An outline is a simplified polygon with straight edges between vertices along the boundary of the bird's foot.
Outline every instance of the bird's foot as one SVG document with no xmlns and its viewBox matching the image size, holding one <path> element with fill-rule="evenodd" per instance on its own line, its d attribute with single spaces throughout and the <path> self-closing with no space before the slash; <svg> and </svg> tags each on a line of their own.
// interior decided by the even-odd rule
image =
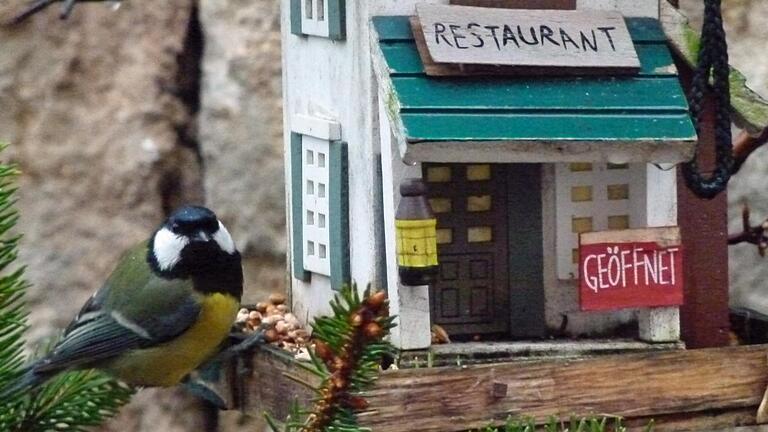
<svg viewBox="0 0 768 432">
<path fill-rule="evenodd" d="M 193 395 L 198 397 L 210 403 L 220 410 L 227 410 L 231 408 L 225 397 L 221 394 L 216 385 L 216 384 L 207 380 L 201 375 L 195 374 L 193 373 L 184 380 L 181 385 Z"/>
</svg>

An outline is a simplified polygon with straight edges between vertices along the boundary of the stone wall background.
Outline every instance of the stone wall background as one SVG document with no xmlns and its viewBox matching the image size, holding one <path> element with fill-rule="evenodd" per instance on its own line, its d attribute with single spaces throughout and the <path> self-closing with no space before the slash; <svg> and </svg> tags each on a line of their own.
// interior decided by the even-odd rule
<svg viewBox="0 0 768 432">
<path fill-rule="evenodd" d="M 169 210 L 183 202 L 205 203 L 214 209 L 230 228 L 246 258 L 247 301 L 252 301 L 267 292 L 284 289 L 285 246 L 281 121 L 279 4 L 269 0 L 128 0 L 117 13 L 100 4 L 81 4 L 68 22 L 58 21 L 54 7 L 14 29 L 0 29 L 0 140 L 13 144 L 1 157 L 17 162 L 24 172 L 20 180 L 21 231 L 25 233 L 21 259 L 28 265 L 28 277 L 34 284 L 29 297 L 33 341 L 40 341 L 65 324 L 110 271 L 123 249 L 145 238 Z M 197 431 L 218 429 L 207 410 L 178 390 L 144 391 L 103 431 Z M 748 75 L 754 88 L 768 93 L 768 2 L 761 0 L 725 0 L 732 62 Z M 767 264 L 750 245 L 731 248 L 733 298 L 736 303 L 764 304 L 768 313 Z M 739 230 L 739 202 L 749 198 L 756 220 L 768 217 L 768 196 L 763 187 L 768 171 L 768 150 L 762 149 L 751 158 L 730 188 L 732 231 Z M 248 421 L 228 412 L 220 417 L 218 430 L 243 430 Z M 25 1 L 11 0 L 0 3 L 0 20 L 19 9 Z M 682 7 L 695 18 L 701 7 L 700 0 L 682 0 Z"/>
<path fill-rule="evenodd" d="M 129 0 L 117 12 L 102 4 L 88 3 L 78 6 L 68 22 L 59 21 L 55 5 L 19 27 L 0 29 L 0 141 L 12 143 L 1 157 L 17 162 L 22 170 L 18 205 L 22 215 L 19 228 L 25 235 L 20 258 L 28 266 L 27 277 L 34 285 L 29 292 L 32 343 L 39 342 L 67 324 L 77 310 L 106 277 L 124 249 L 145 239 L 168 212 L 181 203 L 205 203 L 214 209 L 230 229 L 246 259 L 246 302 L 262 297 L 263 293 L 284 289 L 284 193 L 282 164 L 279 5 L 277 1 L 197 0 Z M 104 431 L 213 431 L 212 420 L 200 403 L 177 390 L 144 390 Z M 0 2 L 0 21 L 22 8 L 27 1 L 15 0 Z M 223 416 L 221 430 L 228 423 L 239 423 L 234 415 Z"/>
</svg>

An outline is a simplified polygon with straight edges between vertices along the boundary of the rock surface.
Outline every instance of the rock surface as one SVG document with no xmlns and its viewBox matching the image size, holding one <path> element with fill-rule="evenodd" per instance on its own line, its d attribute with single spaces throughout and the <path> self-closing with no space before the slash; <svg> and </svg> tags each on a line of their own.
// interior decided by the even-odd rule
<svg viewBox="0 0 768 432">
<path fill-rule="evenodd" d="M 190 112 L 180 98 L 174 95 L 178 58 L 182 52 L 192 9 L 192 0 L 168 0 L 160 8 L 152 0 L 131 0 L 116 13 L 99 4 L 78 5 L 70 21 L 60 22 L 53 7 L 21 26 L 0 31 L 0 139 L 12 145 L 1 157 L 16 161 L 24 172 L 20 180 L 19 205 L 22 215 L 18 229 L 26 234 L 21 249 L 21 261 L 28 266 L 27 277 L 34 285 L 29 291 L 32 342 L 38 342 L 66 324 L 106 277 L 124 249 L 146 238 L 168 210 L 180 202 L 203 202 L 201 171 L 195 149 L 185 146 L 178 133 L 190 124 Z M 156 392 L 144 392 L 104 430 L 167 431 L 201 430 L 202 412 L 194 409 L 183 416 L 167 414 L 199 403 L 165 391 L 160 398 L 151 396 Z M 25 3 L 17 0 L 1 10 L 5 14 Z"/>
<path fill-rule="evenodd" d="M 205 35 L 205 52 L 202 65 L 203 73 L 199 133 L 205 171 L 205 200 L 228 225 L 245 256 L 246 280 L 250 289 L 246 294 L 246 302 L 263 297 L 262 293 L 285 289 L 285 204 L 284 191 L 281 88 L 280 21 L 279 1 L 203 0 L 200 6 L 200 18 Z"/>
</svg>

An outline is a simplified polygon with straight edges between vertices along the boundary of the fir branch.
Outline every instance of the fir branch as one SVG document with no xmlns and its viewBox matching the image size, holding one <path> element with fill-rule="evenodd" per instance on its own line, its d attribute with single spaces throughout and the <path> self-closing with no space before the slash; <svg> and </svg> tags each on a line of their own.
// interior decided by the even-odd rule
<svg viewBox="0 0 768 432">
<path fill-rule="evenodd" d="M 323 377 L 323 381 L 316 390 L 318 394 L 310 411 L 304 415 L 296 405 L 284 426 L 285 432 L 324 432 L 339 431 L 350 432 L 363 430 L 358 425 L 355 412 L 366 408 L 368 403 L 359 393 L 370 387 L 378 375 L 382 358 L 394 354 L 394 347 L 384 340 L 393 326 L 393 317 L 388 316 L 388 305 L 385 293 L 366 290 L 361 300 L 356 287 L 352 286 L 343 289 L 331 303 L 332 316 L 317 317 L 312 325 L 315 350 L 310 353 L 311 362 L 304 367 Z M 267 419 L 273 431 L 279 430 L 275 422 L 268 415 Z"/>
<path fill-rule="evenodd" d="M 38 389 L 10 397 L 0 402 L 0 432 L 85 431 L 87 427 L 99 425 L 108 418 L 116 414 L 119 408 L 130 400 L 133 390 L 100 373 L 93 371 L 82 371 L 62 374 L 52 379 Z M 13 183 L 19 172 L 15 166 L 0 163 L 0 273 L 0 328 L 0 388 L 4 388 L 22 376 L 25 372 L 24 333 L 27 327 L 27 314 L 24 308 L 24 294 L 29 284 L 24 278 L 24 267 L 12 269 L 18 255 L 18 247 L 21 236 L 11 233 L 19 217 L 14 205 L 16 188 Z M 0 151 L 6 146 L 0 145 Z"/>
</svg>

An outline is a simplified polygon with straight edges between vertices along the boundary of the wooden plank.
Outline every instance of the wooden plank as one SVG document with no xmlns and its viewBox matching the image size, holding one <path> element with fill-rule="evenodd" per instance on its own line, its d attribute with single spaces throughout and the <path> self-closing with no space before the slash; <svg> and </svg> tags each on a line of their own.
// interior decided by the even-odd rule
<svg viewBox="0 0 768 432">
<path fill-rule="evenodd" d="M 414 35 L 410 25 L 409 17 L 405 16 L 377 16 L 371 19 L 379 37 L 379 42 L 414 41 Z M 667 43 L 667 38 L 659 20 L 648 18 L 639 18 L 631 17 L 625 19 L 626 24 L 633 41 L 637 44 L 650 43 L 656 42 L 661 43 Z"/>
<path fill-rule="evenodd" d="M 291 406 L 295 401 L 304 407 L 309 406 L 314 396 L 313 390 L 295 381 L 298 380 L 314 386 L 319 385 L 319 379 L 309 372 L 297 366 L 293 356 L 280 349 L 268 346 L 257 350 L 251 359 L 251 375 L 246 378 L 238 378 L 241 385 L 244 398 L 235 398 L 239 402 L 235 408 L 261 418 L 266 412 L 278 421 L 285 420 L 290 413 Z M 240 393 L 236 387 L 235 392 Z"/>
<path fill-rule="evenodd" d="M 569 69 L 597 68 L 618 73 L 631 73 L 637 70 L 640 64 L 624 19 L 619 12 L 514 10 L 426 4 L 419 4 L 417 11 L 431 59 L 437 63 L 498 65 Z"/>
<path fill-rule="evenodd" d="M 496 8 L 519 9 L 545 9 L 568 10 L 572 10 L 576 9 L 576 0 L 451 0 L 449 4 L 457 5 Z"/>
<path fill-rule="evenodd" d="M 544 273 L 543 265 L 544 259 L 542 212 L 542 194 L 537 191 L 542 191 L 542 166 L 538 164 L 515 164 L 508 172 L 507 185 L 508 202 L 505 214 L 509 221 L 508 251 L 509 249 L 508 264 L 509 282 L 513 300 L 509 307 L 511 335 L 516 336 L 542 338 L 546 336 Z"/>
<path fill-rule="evenodd" d="M 456 431 L 502 423 L 509 416 L 531 416 L 543 422 L 550 416 L 590 415 L 597 413 L 622 416 L 628 418 L 662 418 L 667 414 L 709 415 L 713 410 L 726 411 L 753 409 L 760 403 L 767 379 L 766 345 L 717 349 L 600 357 L 576 360 L 549 360 L 470 367 L 405 370 L 384 373 L 374 389 L 366 393 L 371 407 L 359 417 L 362 425 L 379 432 L 436 431 Z M 506 384 L 509 390 L 505 397 L 493 397 L 491 391 L 495 383 Z"/>
<path fill-rule="evenodd" d="M 545 113 L 524 115 L 487 113 L 470 116 L 465 113 L 439 113 L 427 114 L 405 113 L 401 115 L 410 143 L 418 143 L 426 141 L 437 141 L 530 140 L 541 141 L 564 140 L 576 140 L 610 142 L 619 140 L 636 141 L 644 140 L 657 141 L 692 140 L 695 136 L 687 113 L 648 115 L 651 113 L 602 115 L 586 111 L 575 111 L 571 113 L 562 112 L 554 114 Z"/>
<path fill-rule="evenodd" d="M 425 70 L 416 44 L 405 41 L 388 42 L 381 45 L 381 49 L 390 67 L 393 76 L 424 74 Z M 641 77 L 650 76 L 676 76 L 678 72 L 666 44 L 637 44 L 636 49 L 642 66 L 637 74 Z M 487 75 L 507 75 L 512 74 L 522 75 L 522 70 L 512 71 L 508 68 L 498 67 L 488 67 L 482 68 L 470 65 L 466 65 L 464 69 L 468 74 L 472 72 L 474 67 Z M 439 65 L 446 68 L 457 67 L 450 65 Z"/>
<path fill-rule="evenodd" d="M 682 337 L 688 347 L 701 348 L 727 345 L 729 341 L 730 322 L 729 317 L 729 271 L 728 267 L 729 253 L 722 245 L 727 244 L 728 230 L 728 199 L 726 190 L 711 200 L 700 199 L 688 187 L 678 167 L 678 222 L 686 248 L 685 273 L 685 303 L 681 308 L 681 327 Z M 704 172 L 710 172 L 714 169 L 715 151 L 715 140 L 713 102 L 712 95 L 707 95 L 704 102 L 706 119 L 702 124 L 702 130 L 699 136 L 699 167 Z M 692 78 L 692 70 L 681 66 L 681 82 L 689 92 Z"/>
<path fill-rule="evenodd" d="M 478 114 L 505 111 L 531 114 L 536 111 L 575 110 L 594 110 L 608 113 L 612 111 L 621 113 L 651 111 L 669 111 L 675 113 L 687 112 L 687 103 L 676 78 L 646 79 L 629 79 L 618 82 L 610 79 L 587 80 L 583 79 L 564 80 L 552 79 L 492 81 L 482 79 L 466 80 L 459 83 L 422 77 L 393 78 L 393 85 L 399 96 L 401 111 L 406 112 L 421 110 L 456 110 Z"/>
<path fill-rule="evenodd" d="M 754 407 L 726 410 L 711 410 L 694 413 L 672 414 L 650 417 L 629 418 L 623 423 L 632 431 L 642 431 L 652 420 L 654 424 L 653 432 L 688 432 L 692 431 L 703 432 L 768 432 L 768 430 L 762 430 L 758 428 L 746 427 L 742 428 L 734 426 L 751 425 L 756 423 Z"/>
</svg>

